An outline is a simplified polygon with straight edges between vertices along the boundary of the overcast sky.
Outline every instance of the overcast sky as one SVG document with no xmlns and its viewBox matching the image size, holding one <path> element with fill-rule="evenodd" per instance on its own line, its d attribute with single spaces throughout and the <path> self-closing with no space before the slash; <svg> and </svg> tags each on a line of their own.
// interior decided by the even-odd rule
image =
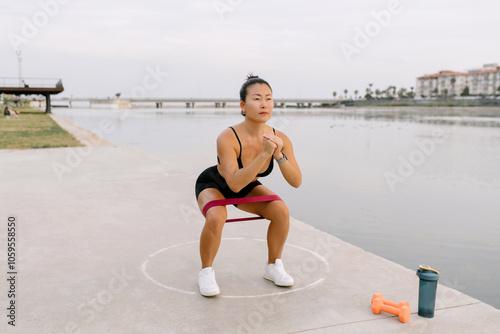
<svg viewBox="0 0 500 334">
<path fill-rule="evenodd" d="M 305 98 L 331 98 L 333 90 L 341 94 L 344 89 L 364 91 L 371 82 L 374 88 L 384 89 L 391 85 L 409 88 L 415 85 L 416 77 L 446 69 L 461 71 L 481 67 L 484 63 L 500 62 L 500 31 L 498 27 L 500 2 L 491 0 L 360 0 L 356 1 L 238 0 L 138 0 L 34 0 L 12 1 L 0 0 L 0 77 L 18 77 L 17 49 L 22 50 L 22 71 L 25 78 L 61 77 L 66 91 L 58 96 L 89 97 L 107 97 L 119 92 L 124 96 L 171 97 L 238 97 L 238 91 L 247 73 L 252 72 L 268 80 L 276 97 Z"/>
</svg>

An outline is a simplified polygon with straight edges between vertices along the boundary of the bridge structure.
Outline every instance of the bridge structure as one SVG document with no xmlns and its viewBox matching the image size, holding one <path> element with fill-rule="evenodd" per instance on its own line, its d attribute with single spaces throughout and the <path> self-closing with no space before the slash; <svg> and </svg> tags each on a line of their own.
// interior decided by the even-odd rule
<svg viewBox="0 0 500 334">
<path fill-rule="evenodd" d="M 70 108 L 72 107 L 74 102 L 88 102 L 91 109 L 93 105 L 111 104 L 120 107 L 130 107 L 134 104 L 154 104 L 156 108 L 163 108 L 164 105 L 173 104 L 182 104 L 186 106 L 186 108 L 194 108 L 198 105 L 208 104 L 212 105 L 216 108 L 224 108 L 231 104 L 239 105 L 240 99 L 222 98 L 138 98 L 125 99 L 101 98 L 61 98 L 59 99 L 53 99 L 53 101 Z M 284 108 L 291 106 L 301 108 L 311 108 L 315 105 L 329 105 L 331 106 L 340 105 L 340 101 L 331 99 L 274 99 L 274 103 L 275 107 Z"/>
<path fill-rule="evenodd" d="M 45 97 L 46 113 L 51 113 L 51 95 L 58 94 L 64 91 L 64 88 L 61 79 L 47 78 L 0 78 L 0 93 L 20 96 L 23 95 L 41 95 Z"/>
</svg>

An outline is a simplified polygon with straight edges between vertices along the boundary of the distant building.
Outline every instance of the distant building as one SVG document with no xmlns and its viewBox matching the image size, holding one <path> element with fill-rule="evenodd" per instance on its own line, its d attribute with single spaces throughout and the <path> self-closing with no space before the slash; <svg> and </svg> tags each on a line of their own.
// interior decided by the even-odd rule
<svg viewBox="0 0 500 334">
<path fill-rule="evenodd" d="M 499 87 L 500 89 L 500 67 L 496 62 L 491 64 L 485 64 L 482 69 L 472 70 L 469 71 L 470 76 L 468 81 L 469 91 L 470 95 L 489 95 L 500 94 Z"/>
<path fill-rule="evenodd" d="M 438 73 L 424 76 L 417 78 L 416 92 L 416 96 L 420 97 L 443 96 L 445 95 L 450 96 L 456 96 L 461 94 L 467 85 L 467 81 L 468 73 L 456 72 L 445 70 Z"/>
<path fill-rule="evenodd" d="M 416 89 L 416 97 L 429 97 L 438 96 L 443 97 L 460 96 L 468 86 L 469 91 L 469 95 L 491 95 L 500 94 L 500 67 L 495 63 L 491 64 L 485 64 L 483 68 L 470 70 L 467 73 L 445 70 L 435 74 L 425 75 L 417 78 Z"/>
</svg>

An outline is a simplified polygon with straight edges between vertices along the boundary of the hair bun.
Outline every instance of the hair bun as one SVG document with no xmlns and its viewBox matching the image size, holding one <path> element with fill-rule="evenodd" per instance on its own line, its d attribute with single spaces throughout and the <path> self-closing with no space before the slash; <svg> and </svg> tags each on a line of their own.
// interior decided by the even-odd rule
<svg viewBox="0 0 500 334">
<path fill-rule="evenodd" d="M 247 75 L 247 79 L 246 79 L 247 81 L 252 79 L 256 79 L 260 77 L 252 74 L 254 73 L 251 73 Z"/>
</svg>

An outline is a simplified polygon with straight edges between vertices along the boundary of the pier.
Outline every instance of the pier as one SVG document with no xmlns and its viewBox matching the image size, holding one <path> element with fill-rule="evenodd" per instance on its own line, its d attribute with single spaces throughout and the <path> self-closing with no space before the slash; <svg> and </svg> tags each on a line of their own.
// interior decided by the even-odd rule
<svg viewBox="0 0 500 334">
<path fill-rule="evenodd" d="M 131 106 L 134 104 L 149 104 L 153 105 L 157 108 L 162 108 L 166 105 L 171 104 L 180 104 L 185 105 L 186 108 L 194 108 L 197 106 L 205 104 L 212 105 L 216 108 L 225 108 L 230 104 L 235 105 L 239 105 L 240 100 L 233 98 L 137 98 L 125 99 L 103 98 L 61 98 L 52 100 L 62 106 L 73 108 L 73 103 L 78 102 L 88 103 L 90 108 L 94 105 L 100 105 L 104 104 L 122 106 Z M 300 108 L 311 108 L 314 106 L 319 106 L 328 105 L 333 106 L 340 105 L 340 101 L 331 99 L 274 99 L 274 106 L 278 108 L 285 108 L 288 106 Z"/>
<path fill-rule="evenodd" d="M 16 78 L 0 78 L 0 93 L 16 95 L 20 96 L 23 95 L 41 95 L 45 97 L 46 105 L 46 113 L 51 113 L 51 95 L 58 94 L 64 91 L 64 88 L 61 79 L 47 78 L 26 78 L 22 79 Z"/>
</svg>

